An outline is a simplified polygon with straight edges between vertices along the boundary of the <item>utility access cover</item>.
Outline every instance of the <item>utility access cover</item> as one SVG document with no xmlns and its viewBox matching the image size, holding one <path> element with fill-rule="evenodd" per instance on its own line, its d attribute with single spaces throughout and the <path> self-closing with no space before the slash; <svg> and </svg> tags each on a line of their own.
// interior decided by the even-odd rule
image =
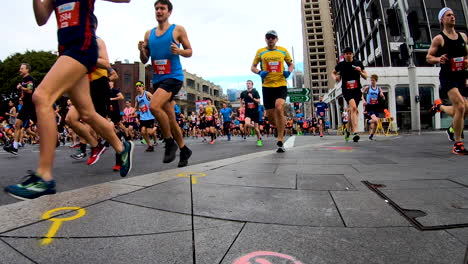
<svg viewBox="0 0 468 264">
<path fill-rule="evenodd" d="M 385 181 L 373 182 L 363 181 L 364 184 L 386 201 L 416 227 L 421 230 L 436 230 L 468 227 L 468 188 L 464 185 L 451 180 L 443 179 L 435 180 L 414 180 L 392 181 Z"/>
</svg>

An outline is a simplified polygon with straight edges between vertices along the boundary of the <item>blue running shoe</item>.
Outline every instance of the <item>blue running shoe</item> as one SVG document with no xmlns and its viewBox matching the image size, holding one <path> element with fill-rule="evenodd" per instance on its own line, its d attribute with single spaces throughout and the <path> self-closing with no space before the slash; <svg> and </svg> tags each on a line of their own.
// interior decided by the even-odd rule
<svg viewBox="0 0 468 264">
<path fill-rule="evenodd" d="M 56 193 L 55 184 L 54 180 L 46 182 L 42 178 L 38 176 L 32 171 L 28 171 L 29 175 L 25 177 L 27 179 L 21 183 L 16 185 L 12 185 L 5 187 L 4 191 L 11 196 L 18 199 L 23 200 L 28 200 L 37 198 L 44 195 L 51 195 Z"/>
<path fill-rule="evenodd" d="M 133 156 L 134 145 L 132 141 L 127 141 L 123 142 L 124 147 L 124 151 L 121 154 L 121 161 L 122 161 L 120 169 L 120 173 L 121 177 L 126 177 L 129 172 L 130 172 L 132 168 Z"/>
</svg>

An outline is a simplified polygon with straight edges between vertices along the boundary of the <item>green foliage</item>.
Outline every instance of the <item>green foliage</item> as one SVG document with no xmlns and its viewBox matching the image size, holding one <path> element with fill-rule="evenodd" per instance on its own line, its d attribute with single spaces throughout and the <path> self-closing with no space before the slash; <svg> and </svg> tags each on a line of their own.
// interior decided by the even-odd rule
<svg viewBox="0 0 468 264">
<path fill-rule="evenodd" d="M 36 86 L 40 83 L 46 74 L 58 58 L 57 55 L 51 52 L 41 51 L 26 51 L 24 54 L 16 53 L 7 57 L 4 61 L 0 62 L 0 94 L 5 94 L 15 93 L 17 84 L 20 83 L 22 78 L 19 75 L 19 70 L 21 63 L 27 63 L 31 65 L 31 70 L 30 74 L 35 80 Z"/>
</svg>

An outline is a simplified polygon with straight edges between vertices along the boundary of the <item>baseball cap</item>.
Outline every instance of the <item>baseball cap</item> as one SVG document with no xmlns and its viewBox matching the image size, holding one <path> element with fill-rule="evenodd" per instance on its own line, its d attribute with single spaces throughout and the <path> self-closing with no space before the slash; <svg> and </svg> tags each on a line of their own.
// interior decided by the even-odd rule
<svg viewBox="0 0 468 264">
<path fill-rule="evenodd" d="M 136 86 L 145 86 L 145 84 L 141 81 L 137 81 L 135 85 Z"/>
<path fill-rule="evenodd" d="M 344 48 L 342 53 L 350 53 L 348 52 L 353 53 L 354 53 L 352 48 L 351 47 L 347 47 L 345 48 Z"/>
<path fill-rule="evenodd" d="M 447 7 L 442 8 L 439 12 L 438 17 L 438 18 L 440 22 L 442 18 L 447 11 L 452 11 L 452 9 Z"/>
<path fill-rule="evenodd" d="M 276 31 L 275 30 L 272 30 L 268 31 L 265 35 L 265 36 L 272 35 L 276 37 L 278 37 L 278 35 Z"/>
</svg>

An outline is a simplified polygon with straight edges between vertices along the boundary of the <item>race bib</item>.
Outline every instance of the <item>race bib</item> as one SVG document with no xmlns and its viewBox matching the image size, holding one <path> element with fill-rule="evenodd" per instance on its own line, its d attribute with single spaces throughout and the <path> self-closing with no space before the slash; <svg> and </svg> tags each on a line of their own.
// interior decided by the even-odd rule
<svg viewBox="0 0 468 264">
<path fill-rule="evenodd" d="M 247 108 L 250 109 L 255 109 L 255 103 L 251 102 L 250 102 L 248 103 L 247 104 Z"/>
<path fill-rule="evenodd" d="M 378 104 L 378 99 L 376 98 L 371 98 L 369 104 L 376 105 L 374 104 Z"/>
<path fill-rule="evenodd" d="M 59 30 L 60 29 L 73 26 L 77 26 L 80 25 L 80 2 L 73 2 L 69 3 L 63 4 L 57 7 L 55 11 L 58 25 Z"/>
<path fill-rule="evenodd" d="M 144 104 L 144 105 L 140 107 L 140 111 L 143 113 L 147 112 L 148 110 L 148 108 L 146 104 Z"/>
<path fill-rule="evenodd" d="M 213 120 L 213 116 L 206 116 L 206 120 L 208 121 L 212 121 Z"/>
<path fill-rule="evenodd" d="M 326 114 L 324 112 L 320 112 L 319 114 L 320 116 L 324 116 Z"/>
<path fill-rule="evenodd" d="M 353 89 L 358 88 L 358 82 L 355 80 L 349 80 L 351 81 L 347 81 L 346 84 L 346 88 L 349 89 Z"/>
<path fill-rule="evenodd" d="M 466 69 L 464 61 L 464 57 L 458 57 L 456 58 L 452 58 L 451 61 L 451 70 L 454 72 L 462 71 Z"/>
<path fill-rule="evenodd" d="M 165 59 L 163 60 L 154 60 L 153 62 L 154 74 L 160 75 L 169 74 L 171 73 L 171 65 L 170 60 Z"/>
<path fill-rule="evenodd" d="M 267 67 L 267 71 L 270 72 L 278 73 L 281 72 L 281 66 L 280 62 L 274 61 L 272 62 L 268 62 Z"/>
</svg>

